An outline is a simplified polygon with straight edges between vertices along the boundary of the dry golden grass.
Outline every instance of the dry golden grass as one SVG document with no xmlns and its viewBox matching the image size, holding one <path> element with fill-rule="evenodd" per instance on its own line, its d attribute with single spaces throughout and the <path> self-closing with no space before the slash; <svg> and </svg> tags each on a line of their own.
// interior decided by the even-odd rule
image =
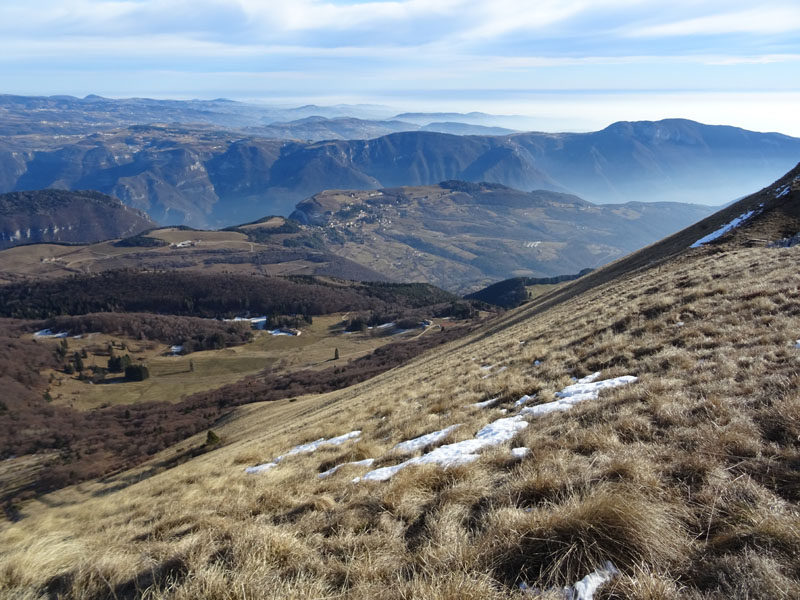
<svg viewBox="0 0 800 600">
<path fill-rule="evenodd" d="M 731 249 L 695 251 L 654 269 L 637 271 L 547 308 L 546 295 L 472 336 L 356 386 L 320 396 L 244 407 L 215 429 L 224 441 L 220 448 L 166 471 L 151 475 L 146 466 L 114 478 L 63 490 L 23 507 L 24 518 L 0 532 L 0 588 L 11 598 L 213 598 L 484 599 L 524 597 L 516 585 L 522 581 L 544 588 L 546 599 L 610 559 L 622 572 L 599 597 L 651 600 L 673 598 L 800 598 L 800 351 L 792 346 L 800 336 L 800 282 L 795 271 L 800 250 Z M 428 465 L 405 468 L 385 483 L 351 483 L 366 467 L 348 467 L 323 480 L 316 474 L 338 464 L 369 458 L 387 466 L 405 459 L 390 449 L 398 442 L 462 422 L 447 441 L 467 439 L 489 421 L 514 413 L 514 400 L 537 392 L 537 402 L 548 401 L 571 380 L 599 370 L 604 378 L 634 373 L 639 382 L 609 391 L 566 412 L 537 418 L 510 443 L 484 453 L 474 464 L 446 469 Z M 271 460 L 297 444 L 358 429 L 362 440 L 288 458 L 266 473 L 246 476 L 243 467 Z M 531 450 L 524 459 L 512 459 L 508 450 L 521 445 Z M 468 405 L 499 396 L 496 407 L 479 409 Z"/>
</svg>

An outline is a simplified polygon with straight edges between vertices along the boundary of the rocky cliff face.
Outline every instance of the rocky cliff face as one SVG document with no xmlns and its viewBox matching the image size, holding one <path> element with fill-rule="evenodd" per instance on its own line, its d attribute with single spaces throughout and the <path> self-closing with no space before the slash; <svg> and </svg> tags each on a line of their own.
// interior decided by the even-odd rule
<svg viewBox="0 0 800 600">
<path fill-rule="evenodd" d="M 157 225 L 143 213 L 125 205 L 119 200 L 97 192 L 52 190 L 17 192 L 0 195 L 0 249 L 22 244 L 48 242 L 73 243 L 89 243 L 107 239 L 127 237 Z"/>
</svg>

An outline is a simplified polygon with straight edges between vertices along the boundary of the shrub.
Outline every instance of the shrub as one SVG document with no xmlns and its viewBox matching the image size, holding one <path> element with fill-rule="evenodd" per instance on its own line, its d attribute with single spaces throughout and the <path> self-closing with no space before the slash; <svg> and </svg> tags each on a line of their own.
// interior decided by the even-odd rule
<svg viewBox="0 0 800 600">
<path fill-rule="evenodd" d="M 132 381 L 141 381 L 145 380 L 149 378 L 149 370 L 146 365 L 133 364 L 125 367 L 125 378 Z"/>
</svg>

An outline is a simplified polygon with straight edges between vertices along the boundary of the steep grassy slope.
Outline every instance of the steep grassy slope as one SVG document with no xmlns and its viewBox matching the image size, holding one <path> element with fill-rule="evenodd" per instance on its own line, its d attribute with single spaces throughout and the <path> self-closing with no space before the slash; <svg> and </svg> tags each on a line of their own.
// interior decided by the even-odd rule
<svg viewBox="0 0 800 600">
<path fill-rule="evenodd" d="M 797 598 L 800 594 L 800 458 L 798 410 L 800 305 L 796 267 L 800 249 L 769 248 L 761 241 L 795 229 L 800 190 L 774 186 L 691 229 L 556 290 L 469 337 L 361 384 L 333 393 L 246 408 L 214 427 L 223 443 L 209 454 L 163 473 L 139 471 L 60 493 L 24 508 L 26 519 L 4 528 L 0 585 L 21 597 L 61 594 L 66 597 L 241 598 L 523 598 L 519 583 L 540 587 L 548 599 L 609 559 L 622 573 L 600 591 L 600 598 L 672 599 Z M 528 404 L 545 404 L 576 378 L 600 371 L 600 380 L 631 374 L 639 379 L 565 410 L 534 418 L 509 441 L 462 466 L 410 465 L 385 482 L 351 481 L 369 468 L 351 465 L 324 479 L 316 475 L 335 465 L 375 457 L 374 467 L 392 466 L 405 459 L 391 449 L 399 442 L 461 423 L 442 443 L 469 439 L 481 426 L 518 414 L 520 396 L 537 394 Z M 288 456 L 268 471 L 249 476 L 243 469 L 285 454 L 295 445 L 360 429 L 361 439 Z M 753 204 L 763 209 L 735 231 L 699 248 L 688 247 Z M 509 446 L 528 448 L 526 456 L 511 456 Z M 472 405 L 495 397 L 494 407 Z M 157 458 L 164 460 L 182 449 L 172 449 Z"/>
<path fill-rule="evenodd" d="M 20 244 L 55 242 L 83 244 L 134 235 L 157 225 L 143 213 L 124 205 L 117 199 L 92 191 L 39 190 L 4 194 L 0 195 L 0 249 Z"/>
</svg>

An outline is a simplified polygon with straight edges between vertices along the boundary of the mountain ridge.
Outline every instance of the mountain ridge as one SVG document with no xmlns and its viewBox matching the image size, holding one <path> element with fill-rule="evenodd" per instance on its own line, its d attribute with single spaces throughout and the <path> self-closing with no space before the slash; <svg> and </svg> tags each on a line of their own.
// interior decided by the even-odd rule
<svg viewBox="0 0 800 600">
<path fill-rule="evenodd" d="M 36 190 L 0 194 L 0 250 L 21 244 L 50 243 L 84 244 L 134 235 L 158 225 L 143 213 L 124 204 L 118 199 L 93 191 Z"/>
<path fill-rule="evenodd" d="M 741 189 L 757 189 L 792 167 L 800 154 L 800 139 L 776 134 L 762 134 L 725 126 L 709 126 L 684 120 L 670 120 L 661 122 L 619 123 L 598 132 L 579 134 L 520 133 L 502 136 L 460 136 L 424 131 L 395 133 L 369 140 L 336 140 L 310 143 L 269 139 L 211 128 L 200 129 L 183 126 L 142 126 L 61 140 L 46 138 L 35 149 L 25 136 L 7 137 L 0 144 L 0 190 L 49 188 L 92 188 L 113 195 L 162 223 L 214 228 L 250 221 L 266 214 L 290 214 L 296 203 L 325 189 L 373 189 L 412 185 L 427 185 L 451 179 L 495 182 L 524 190 L 542 189 L 573 193 L 594 202 L 681 200 L 705 204 L 720 204 L 741 195 Z"/>
</svg>

